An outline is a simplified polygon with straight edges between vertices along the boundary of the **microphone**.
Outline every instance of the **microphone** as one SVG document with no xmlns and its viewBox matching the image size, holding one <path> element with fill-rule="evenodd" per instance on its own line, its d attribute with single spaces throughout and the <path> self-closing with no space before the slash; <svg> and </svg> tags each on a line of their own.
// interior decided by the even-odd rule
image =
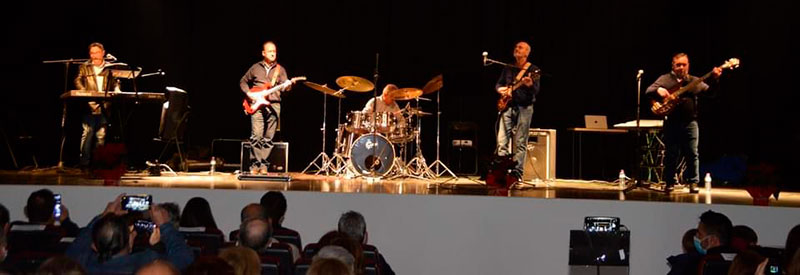
<svg viewBox="0 0 800 275">
<path fill-rule="evenodd" d="M 639 71 L 638 69 L 638 73 L 636 78 L 638 79 L 641 78 L 642 74 L 643 76 L 644 71 L 640 69 Z"/>
<path fill-rule="evenodd" d="M 488 56 L 488 52 L 483 51 L 485 52 L 482 53 L 483 59 L 483 65 L 485 66 L 489 65 L 487 63 Z"/>
<path fill-rule="evenodd" d="M 113 62 L 116 62 L 117 60 L 117 58 L 111 54 L 109 53 L 107 53 L 105 57 L 105 60 Z"/>
</svg>

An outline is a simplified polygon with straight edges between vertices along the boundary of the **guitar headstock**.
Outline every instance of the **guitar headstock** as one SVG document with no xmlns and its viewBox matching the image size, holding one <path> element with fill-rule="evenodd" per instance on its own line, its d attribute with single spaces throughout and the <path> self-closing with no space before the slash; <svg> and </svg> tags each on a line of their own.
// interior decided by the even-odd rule
<svg viewBox="0 0 800 275">
<path fill-rule="evenodd" d="M 307 78 L 304 76 L 297 76 L 299 77 L 294 77 L 289 80 L 293 83 L 295 83 L 299 81 L 306 81 Z"/>
<path fill-rule="evenodd" d="M 737 58 L 731 58 L 725 62 L 720 68 L 724 69 L 728 68 L 733 69 L 738 68 L 740 65 L 740 60 Z"/>
</svg>

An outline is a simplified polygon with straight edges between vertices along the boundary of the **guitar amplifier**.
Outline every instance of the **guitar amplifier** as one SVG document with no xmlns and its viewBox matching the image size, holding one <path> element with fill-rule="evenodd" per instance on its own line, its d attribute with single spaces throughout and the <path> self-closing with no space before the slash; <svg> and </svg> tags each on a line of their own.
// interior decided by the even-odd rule
<svg viewBox="0 0 800 275">
<path fill-rule="evenodd" d="M 556 129 L 541 129 L 535 128 L 529 130 L 529 136 L 527 146 L 527 152 L 523 169 L 523 180 L 528 181 L 536 179 L 545 181 L 550 180 L 555 180 L 556 176 Z"/>
<path fill-rule="evenodd" d="M 288 172 L 288 162 L 289 142 L 273 142 L 274 145 L 268 159 L 270 164 L 268 168 L 268 172 L 283 173 Z M 251 154 L 252 148 L 249 141 L 241 142 L 241 161 L 240 170 L 243 174 L 249 172 L 251 161 Z"/>
</svg>

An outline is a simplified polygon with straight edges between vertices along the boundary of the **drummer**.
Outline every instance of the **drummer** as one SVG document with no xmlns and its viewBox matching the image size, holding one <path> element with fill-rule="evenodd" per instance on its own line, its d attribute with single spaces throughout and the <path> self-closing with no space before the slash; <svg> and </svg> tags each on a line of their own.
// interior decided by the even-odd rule
<svg viewBox="0 0 800 275">
<path fill-rule="evenodd" d="M 391 112 L 396 114 L 401 111 L 397 103 L 391 94 L 391 92 L 398 89 L 397 85 L 391 84 L 387 84 L 384 88 L 381 95 L 377 97 L 370 99 L 366 104 L 362 111 L 364 113 L 369 113 L 374 111 L 373 108 L 377 106 L 376 110 L 378 113 L 387 112 Z M 376 99 L 379 99 L 376 105 L 375 103 Z"/>
</svg>

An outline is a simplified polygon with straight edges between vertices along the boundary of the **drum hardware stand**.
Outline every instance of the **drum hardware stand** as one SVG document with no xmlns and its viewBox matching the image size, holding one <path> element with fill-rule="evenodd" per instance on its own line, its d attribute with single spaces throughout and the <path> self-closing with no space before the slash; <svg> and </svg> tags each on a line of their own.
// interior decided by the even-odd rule
<svg viewBox="0 0 800 275">
<path fill-rule="evenodd" d="M 337 143 L 332 154 L 332 157 L 329 158 L 327 163 L 323 166 L 330 170 L 333 175 L 338 176 L 347 168 L 347 162 L 342 154 L 337 150 L 340 145 L 337 139 Z M 341 98 L 340 96 L 338 101 L 337 122 L 337 137 L 340 135 L 344 136 L 344 133 L 338 133 L 338 128 L 341 124 Z M 340 94 L 344 92 L 345 88 L 341 88 L 335 93 Z"/>
<path fill-rule="evenodd" d="M 326 154 L 325 145 L 326 147 L 326 133 L 327 103 L 327 94 L 323 93 L 323 119 L 321 131 L 322 131 L 322 151 L 308 165 L 301 173 L 306 173 L 312 166 L 316 168 L 316 172 L 315 175 L 319 175 L 320 173 L 324 172 L 326 176 L 329 175 L 330 169 L 331 158 Z M 316 164 L 319 159 L 320 164 Z"/>
<path fill-rule="evenodd" d="M 427 163 L 422 153 L 421 146 L 421 117 L 418 122 L 416 134 L 415 144 L 416 146 L 415 151 L 415 157 L 411 159 L 407 165 L 407 169 L 410 170 L 411 174 L 420 177 L 424 179 L 432 179 L 437 177 L 427 164 Z M 417 109 L 419 109 L 419 100 L 417 97 Z"/>
<path fill-rule="evenodd" d="M 437 178 L 447 173 L 453 178 L 458 178 L 440 159 L 440 118 L 441 114 L 440 107 L 440 90 L 437 90 L 436 107 L 437 105 L 437 121 L 436 144 L 436 160 L 428 167 L 435 170 L 433 172 Z"/>
</svg>

